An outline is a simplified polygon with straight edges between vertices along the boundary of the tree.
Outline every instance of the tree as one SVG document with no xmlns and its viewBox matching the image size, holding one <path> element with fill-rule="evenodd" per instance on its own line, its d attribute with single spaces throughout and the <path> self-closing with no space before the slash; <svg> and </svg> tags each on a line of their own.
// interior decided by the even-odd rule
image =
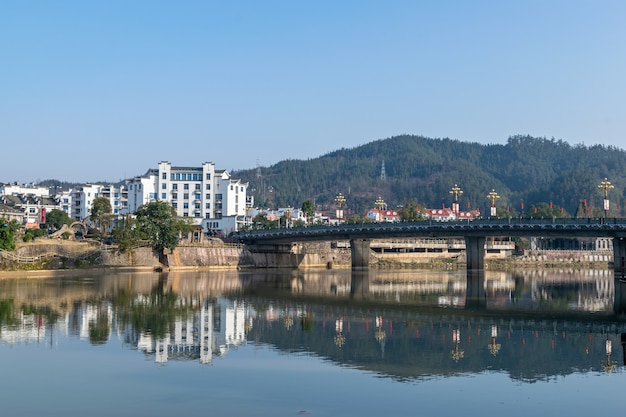
<svg viewBox="0 0 626 417">
<path fill-rule="evenodd" d="M 425 216 L 423 209 L 420 208 L 414 200 L 409 200 L 405 202 L 405 203 L 399 213 L 401 221 L 412 221 L 423 220 Z"/>
<path fill-rule="evenodd" d="M 138 245 L 142 240 L 143 235 L 140 230 L 137 220 L 129 216 L 126 216 L 121 220 L 119 224 L 112 232 L 113 237 L 118 241 L 119 249 L 122 252 L 129 250 Z"/>
<path fill-rule="evenodd" d="M 110 225 L 112 219 L 111 216 L 112 210 L 110 200 L 104 197 L 96 197 L 92 203 L 91 213 L 90 218 L 99 226 L 101 235 L 104 235 L 106 226 Z"/>
<path fill-rule="evenodd" d="M 313 201 L 309 200 L 305 200 L 302 205 L 302 210 L 307 219 L 307 223 L 311 223 L 313 219 L 315 214 Z"/>
<path fill-rule="evenodd" d="M 255 217 L 253 221 L 253 228 L 256 229 L 270 229 L 277 228 L 279 227 L 278 220 L 269 220 L 266 213 L 260 213 L 255 216 Z"/>
<path fill-rule="evenodd" d="M 67 225 L 71 224 L 72 220 L 66 212 L 62 210 L 57 209 L 53 209 L 46 214 L 46 221 L 45 225 L 49 228 L 53 228 L 57 230 L 61 228 L 63 225 Z"/>
<path fill-rule="evenodd" d="M 189 232 L 193 226 L 187 221 L 178 217 L 174 208 L 164 201 L 159 201 L 146 204 L 139 207 L 136 214 L 141 236 L 147 238 L 151 243 L 154 249 L 162 251 L 165 249 L 173 250 L 179 243 L 179 237 L 181 233 L 185 234 Z"/>
<path fill-rule="evenodd" d="M 19 223 L 15 220 L 8 221 L 3 216 L 0 220 L 0 249 L 7 250 L 15 250 L 15 234 L 19 231 L 21 227 Z"/>
</svg>

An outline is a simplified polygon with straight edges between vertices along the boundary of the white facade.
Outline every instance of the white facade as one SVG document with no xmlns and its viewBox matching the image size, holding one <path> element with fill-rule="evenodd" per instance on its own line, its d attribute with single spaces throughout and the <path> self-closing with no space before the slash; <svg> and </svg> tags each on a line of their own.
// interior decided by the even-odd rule
<svg viewBox="0 0 626 417">
<path fill-rule="evenodd" d="M 214 163 L 206 162 L 199 167 L 177 167 L 168 162 L 164 161 L 159 163 L 157 169 L 151 169 L 143 176 L 133 178 L 128 184 L 128 211 L 133 214 L 142 205 L 154 201 L 164 201 L 174 207 L 178 216 L 192 218 L 194 224 L 203 226 L 206 231 L 213 230 L 222 233 L 238 230 L 245 220 L 247 199 L 247 183 L 243 183 L 238 179 L 233 179 L 226 170 L 216 170 Z"/>
<path fill-rule="evenodd" d="M 72 209 L 71 210 L 70 217 L 76 220 L 81 221 L 90 215 L 94 199 L 98 197 L 103 197 L 108 199 L 111 205 L 112 214 L 116 215 L 120 214 L 124 214 L 128 212 L 128 193 L 125 186 L 117 187 L 110 185 L 90 184 L 78 187 L 72 190 L 70 200 Z"/>
<path fill-rule="evenodd" d="M 73 194 L 72 190 L 68 191 L 63 191 L 57 194 L 56 197 L 58 204 L 58 209 L 64 211 L 71 218 L 73 218 L 72 213 L 72 204 Z"/>
<path fill-rule="evenodd" d="M 23 185 L 16 183 L 12 184 L 6 184 L 0 185 L 0 195 L 14 195 L 18 194 L 31 195 L 39 197 L 49 196 L 50 195 L 48 187 L 38 187 L 32 184 L 27 185 Z"/>
<path fill-rule="evenodd" d="M 136 177 L 129 181 L 127 185 L 128 193 L 128 209 L 129 213 L 135 213 L 139 207 L 150 202 L 157 201 L 157 196 L 156 192 L 158 171 L 151 168 L 144 176 Z"/>
</svg>

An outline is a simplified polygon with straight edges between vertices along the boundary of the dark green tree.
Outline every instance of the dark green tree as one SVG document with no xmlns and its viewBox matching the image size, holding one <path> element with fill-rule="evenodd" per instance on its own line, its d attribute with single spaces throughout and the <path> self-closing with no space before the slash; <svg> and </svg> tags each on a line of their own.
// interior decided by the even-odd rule
<svg viewBox="0 0 626 417">
<path fill-rule="evenodd" d="M 45 225 L 49 228 L 53 228 L 57 230 L 61 228 L 63 225 L 67 225 L 71 224 L 72 220 L 66 212 L 62 210 L 56 209 L 51 209 L 46 215 L 46 221 Z"/>
<path fill-rule="evenodd" d="M 15 220 L 9 221 L 3 217 L 0 220 L 0 249 L 7 250 L 15 250 L 15 238 L 16 234 L 21 228 L 20 224 Z"/>
<path fill-rule="evenodd" d="M 253 221 L 253 229 L 269 229 L 278 228 L 279 224 L 278 220 L 273 221 L 269 220 L 266 213 L 258 213 L 255 217 Z"/>
<path fill-rule="evenodd" d="M 181 235 L 187 234 L 192 229 L 192 225 L 187 221 L 177 216 L 174 208 L 167 203 L 162 201 L 156 201 L 140 206 L 137 211 L 136 216 L 137 223 L 140 230 L 141 236 L 147 239 L 151 242 L 153 248 L 160 251 L 167 249 L 173 250 L 178 245 Z"/>
<path fill-rule="evenodd" d="M 315 213 L 314 205 L 313 201 L 309 200 L 305 200 L 302 205 L 302 210 L 306 217 L 309 224 L 311 223 L 314 217 Z"/>
<path fill-rule="evenodd" d="M 126 216 L 121 220 L 116 228 L 112 232 L 113 237 L 118 241 L 119 250 L 123 252 L 129 250 L 141 244 L 144 236 L 141 232 L 139 225 L 136 219 L 129 216 Z"/>
<path fill-rule="evenodd" d="M 399 212 L 401 222 L 402 221 L 416 221 L 425 219 L 425 214 L 424 209 L 418 206 L 414 200 L 407 200 L 404 204 Z"/>
<path fill-rule="evenodd" d="M 91 220 L 95 222 L 99 227 L 101 236 L 103 236 L 107 227 L 111 224 L 112 218 L 111 214 L 112 212 L 112 208 L 109 199 L 102 197 L 96 197 L 93 201 L 90 216 Z"/>
</svg>

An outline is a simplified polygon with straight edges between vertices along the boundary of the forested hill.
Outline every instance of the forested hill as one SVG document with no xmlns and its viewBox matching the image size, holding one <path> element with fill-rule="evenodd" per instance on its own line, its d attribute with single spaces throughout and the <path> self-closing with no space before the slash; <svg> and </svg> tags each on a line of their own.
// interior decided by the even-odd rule
<svg viewBox="0 0 626 417">
<path fill-rule="evenodd" d="M 572 145 L 560 140 L 519 136 L 510 137 L 505 145 L 495 144 L 485 145 L 448 139 L 433 139 L 419 136 L 403 135 L 369 143 L 352 149 L 341 149 L 313 159 L 306 160 L 286 160 L 269 167 L 240 171 L 233 174 L 248 182 L 257 205 L 268 207 L 301 207 L 304 200 L 313 200 L 318 209 L 333 209 L 336 194 L 343 193 L 347 201 L 344 207 L 362 215 L 380 195 L 390 207 L 396 207 L 410 201 L 431 208 L 452 205 L 450 190 L 456 183 L 464 191 L 459 201 L 463 210 L 469 206 L 486 211 L 491 203 L 487 195 L 493 188 L 500 197 L 496 205 L 503 208 L 509 207 L 512 213 L 521 211 L 522 201 L 526 210 L 534 205 L 551 202 L 573 215 L 585 200 L 589 207 L 602 208 L 603 192 L 597 187 L 606 176 L 615 188 L 608 192 L 613 215 L 624 214 L 624 198 L 626 183 L 626 152 L 616 147 Z"/>
</svg>

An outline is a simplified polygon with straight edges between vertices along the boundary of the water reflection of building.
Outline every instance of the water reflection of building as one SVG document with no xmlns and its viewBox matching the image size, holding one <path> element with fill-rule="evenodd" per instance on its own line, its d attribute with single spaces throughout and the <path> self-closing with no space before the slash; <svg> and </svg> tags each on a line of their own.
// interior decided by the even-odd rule
<svg viewBox="0 0 626 417">
<path fill-rule="evenodd" d="M 612 308 L 615 289 L 614 278 L 610 270 L 564 271 L 551 271 L 538 271 L 531 281 L 531 292 L 533 300 L 551 300 L 559 298 L 568 300 L 571 308 L 584 311 L 600 311 Z"/>
<path fill-rule="evenodd" d="M 235 347 L 246 342 L 245 328 L 246 324 L 246 308 L 244 303 L 222 298 L 213 301 L 206 301 L 187 318 L 179 317 L 175 319 L 172 332 L 163 337 L 157 338 L 148 333 L 142 333 L 138 336 L 137 348 L 149 354 L 154 354 L 156 363 L 164 363 L 171 359 L 197 359 L 204 364 L 212 363 L 212 356 L 224 356 L 230 347 Z"/>
<path fill-rule="evenodd" d="M 5 343 L 12 344 L 19 344 L 39 342 L 45 339 L 46 335 L 46 324 L 44 319 L 41 315 L 35 314 L 29 314 L 25 315 L 22 311 L 16 321 L 11 325 L 3 324 L 0 328 L 0 340 Z"/>
</svg>

